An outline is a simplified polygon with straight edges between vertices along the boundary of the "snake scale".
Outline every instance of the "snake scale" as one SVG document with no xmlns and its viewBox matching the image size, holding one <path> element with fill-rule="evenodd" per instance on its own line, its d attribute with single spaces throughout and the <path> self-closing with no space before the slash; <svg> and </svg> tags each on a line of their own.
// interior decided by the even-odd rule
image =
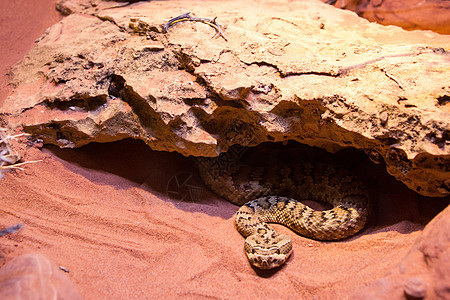
<svg viewBox="0 0 450 300">
<path fill-rule="evenodd" d="M 271 269 L 281 266 L 287 259 L 292 251 L 292 244 L 289 236 L 278 234 L 268 223 L 281 223 L 303 236 L 314 239 L 327 241 L 342 239 L 353 235 L 362 229 L 366 224 L 369 213 L 369 199 L 366 189 L 357 176 L 346 170 L 330 162 L 321 163 L 301 162 L 288 162 L 287 164 L 273 163 L 246 164 L 242 159 L 225 160 L 219 156 L 219 158 L 198 158 L 197 163 L 201 178 L 212 191 L 231 202 L 241 206 L 235 216 L 236 229 L 246 238 L 244 249 L 250 263 L 254 266 L 261 269 Z M 297 200 L 312 200 L 330 203 L 332 209 L 317 211 Z"/>
</svg>

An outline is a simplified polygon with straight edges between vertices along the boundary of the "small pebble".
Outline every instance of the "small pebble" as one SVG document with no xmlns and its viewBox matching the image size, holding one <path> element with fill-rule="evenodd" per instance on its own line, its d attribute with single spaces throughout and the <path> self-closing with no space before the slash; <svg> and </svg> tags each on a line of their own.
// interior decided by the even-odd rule
<svg viewBox="0 0 450 300">
<path fill-rule="evenodd" d="M 379 116 L 380 120 L 380 121 L 383 126 L 387 124 L 389 117 L 388 113 L 386 111 L 382 111 L 384 112 L 381 112 Z"/>
<path fill-rule="evenodd" d="M 408 279 L 404 285 L 404 293 L 407 299 L 423 299 L 426 295 L 426 285 L 424 281 L 420 278 L 415 277 Z"/>
</svg>

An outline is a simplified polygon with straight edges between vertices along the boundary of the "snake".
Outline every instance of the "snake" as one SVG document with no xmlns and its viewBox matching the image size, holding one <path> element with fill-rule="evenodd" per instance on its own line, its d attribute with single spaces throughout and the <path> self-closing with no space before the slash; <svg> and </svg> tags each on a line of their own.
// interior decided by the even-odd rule
<svg viewBox="0 0 450 300">
<path fill-rule="evenodd" d="M 329 161 L 325 162 L 312 162 L 314 161 L 279 163 L 247 163 L 242 159 L 229 159 L 226 154 L 215 158 L 200 157 L 196 159 L 200 177 L 208 188 L 218 195 L 235 204 L 241 206 L 235 214 L 235 226 L 238 232 L 245 238 L 244 251 L 251 265 L 264 270 L 277 268 L 283 265 L 294 250 L 289 235 L 279 234 L 269 223 L 278 223 L 286 226 L 302 236 L 316 240 L 325 241 L 332 241 L 341 240 L 354 235 L 364 228 L 368 220 L 370 209 L 369 193 L 360 178 L 347 169 Z M 302 203 L 301 200 L 310 200 L 328 203 L 331 208 L 324 210 L 316 210 Z"/>
</svg>

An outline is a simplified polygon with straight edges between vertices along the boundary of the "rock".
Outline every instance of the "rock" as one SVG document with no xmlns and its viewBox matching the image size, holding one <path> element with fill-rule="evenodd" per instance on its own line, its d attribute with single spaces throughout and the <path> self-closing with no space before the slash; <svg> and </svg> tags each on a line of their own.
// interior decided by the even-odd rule
<svg viewBox="0 0 450 300">
<path fill-rule="evenodd" d="M 355 12 L 360 16 L 373 22 L 377 22 L 384 25 L 396 25 L 408 30 L 431 30 L 443 34 L 450 34 L 450 24 L 448 21 L 450 18 L 450 3 L 445 0 L 354 0 L 337 0 L 332 3 L 335 7 L 350 10 Z M 329 2 L 329 0 L 320 0 L 323 2 Z"/>
<path fill-rule="evenodd" d="M 265 142 L 284 142 L 290 140 L 321 147 L 331 152 L 348 147 L 360 149 L 377 162 L 385 162 L 388 172 L 417 192 L 429 196 L 447 196 L 450 192 L 447 167 L 450 163 L 450 88 L 448 84 L 450 37 L 428 32 L 408 32 L 398 28 L 372 24 L 351 12 L 339 10 L 317 1 L 267 3 L 258 1 L 203 1 L 200 7 L 196 1 L 154 1 L 112 8 L 113 2 L 70 0 L 59 4 L 71 3 L 71 9 L 83 13 L 71 15 L 49 29 L 23 61 L 12 69 L 12 80 L 15 90 L 0 109 L 0 115 L 10 127 L 20 128 L 33 135 L 35 141 L 66 147 L 79 147 L 91 142 L 110 142 L 127 138 L 140 139 L 156 150 L 176 151 L 184 155 L 215 156 L 236 144 L 252 146 Z M 214 18 L 221 24 L 226 38 L 213 38 L 216 29 L 204 23 L 178 22 L 163 34 L 163 26 L 169 19 L 188 11 L 197 17 Z"/>
<path fill-rule="evenodd" d="M 354 295 L 352 299 L 366 299 L 369 297 L 372 299 L 404 299 L 404 295 L 407 299 L 450 299 L 450 206 L 449 206 L 432 220 L 425 228 L 409 252 L 396 267 L 395 267 L 383 278 L 376 281 L 367 287 L 363 288 Z"/>
<path fill-rule="evenodd" d="M 0 270 L 0 299 L 81 299 L 73 284 L 67 277 L 60 268 L 43 255 L 30 253 L 31 254 L 25 254 L 15 258 L 5 265 Z"/>
<path fill-rule="evenodd" d="M 408 279 L 404 285 L 404 292 L 405 296 L 409 299 L 423 299 L 426 295 L 426 285 L 421 278 L 418 278 L 414 277 L 409 279 Z"/>
<path fill-rule="evenodd" d="M 445 0 L 405 0 L 401 1 L 395 0 L 361 0 L 355 8 L 357 14 L 371 21 L 386 25 L 396 25 L 409 30 L 421 29 L 424 30 L 431 30 L 443 34 L 450 34 L 450 3 Z"/>
</svg>

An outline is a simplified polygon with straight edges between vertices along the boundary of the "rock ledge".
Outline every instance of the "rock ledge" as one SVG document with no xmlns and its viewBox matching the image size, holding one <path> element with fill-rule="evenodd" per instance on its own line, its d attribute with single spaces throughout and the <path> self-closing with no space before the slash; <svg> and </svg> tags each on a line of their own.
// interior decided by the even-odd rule
<svg viewBox="0 0 450 300">
<path fill-rule="evenodd" d="M 389 173 L 418 193 L 429 196 L 447 196 L 450 192 L 449 167 L 450 163 L 450 87 L 448 79 L 450 68 L 450 37 L 426 31 L 408 32 L 396 27 L 372 24 L 351 12 L 339 10 L 318 1 L 286 2 L 256 1 L 202 1 L 201 6 L 195 1 L 157 1 L 112 8 L 114 2 L 99 2 L 94 5 L 78 5 L 73 1 L 63 1 L 58 5 L 68 13 L 77 11 L 49 29 L 23 61 L 13 68 L 11 79 L 16 89 L 0 109 L 0 118 L 12 128 L 21 128 L 34 136 L 35 140 L 64 147 L 79 147 L 91 142 L 109 142 L 128 138 L 141 139 L 155 150 L 176 151 L 185 155 L 214 156 L 234 145 L 254 146 L 267 141 L 276 142 L 292 140 L 324 148 L 331 152 L 347 147 L 361 149 L 376 162 L 385 162 Z M 203 23 L 179 22 L 164 33 L 162 29 L 167 20 L 188 11 L 197 17 L 214 18 L 222 25 L 227 39 L 212 38 L 215 29 Z"/>
</svg>

